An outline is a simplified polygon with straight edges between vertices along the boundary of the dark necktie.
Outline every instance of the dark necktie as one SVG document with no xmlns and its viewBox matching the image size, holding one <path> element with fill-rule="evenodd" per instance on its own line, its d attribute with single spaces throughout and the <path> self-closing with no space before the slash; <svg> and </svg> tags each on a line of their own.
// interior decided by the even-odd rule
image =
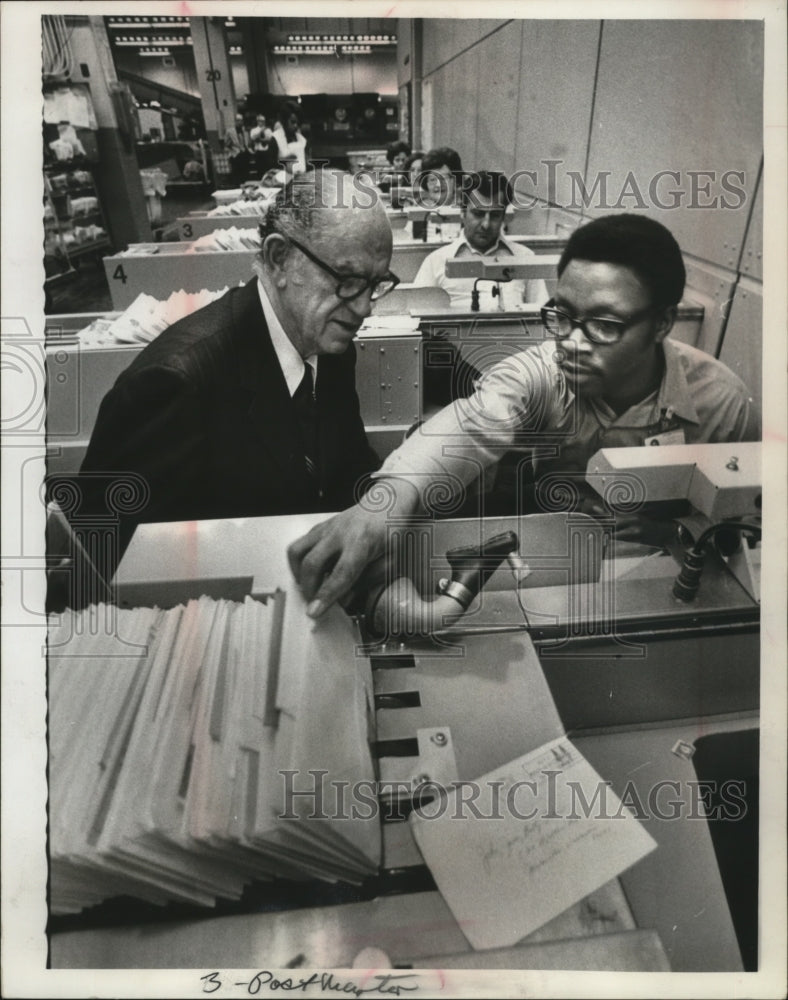
<svg viewBox="0 0 788 1000">
<path fill-rule="evenodd" d="M 309 475 L 317 484 L 319 481 L 318 446 L 318 430 L 316 406 L 314 391 L 313 370 L 311 364 L 305 363 L 305 369 L 303 377 L 293 396 L 293 401 L 297 414 L 303 447 L 305 464 Z"/>
</svg>

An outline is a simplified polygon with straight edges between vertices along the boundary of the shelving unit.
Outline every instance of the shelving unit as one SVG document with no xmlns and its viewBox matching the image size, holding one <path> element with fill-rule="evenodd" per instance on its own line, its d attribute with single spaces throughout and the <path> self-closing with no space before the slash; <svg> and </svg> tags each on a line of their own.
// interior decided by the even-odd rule
<svg viewBox="0 0 788 1000">
<path fill-rule="evenodd" d="M 44 165 L 45 213 L 45 269 L 47 278 L 58 276 L 74 269 L 74 263 L 86 254 L 106 251 L 110 246 L 104 215 L 90 165 L 83 157 L 72 161 Z"/>
<path fill-rule="evenodd" d="M 94 255 L 98 258 L 112 249 L 106 218 L 94 175 L 98 160 L 97 125 L 89 91 L 86 85 L 72 82 L 66 77 L 45 78 L 44 94 L 45 106 L 43 129 L 43 167 L 44 257 L 46 287 L 51 288 L 58 281 L 73 275 L 82 261 Z"/>
</svg>

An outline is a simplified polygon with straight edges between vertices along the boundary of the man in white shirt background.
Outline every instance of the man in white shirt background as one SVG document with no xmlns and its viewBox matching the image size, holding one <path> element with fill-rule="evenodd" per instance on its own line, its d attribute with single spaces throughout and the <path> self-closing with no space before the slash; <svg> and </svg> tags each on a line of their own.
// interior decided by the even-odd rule
<svg viewBox="0 0 788 1000">
<path fill-rule="evenodd" d="M 462 219 L 462 232 L 458 238 L 434 251 L 425 258 L 414 280 L 414 285 L 444 288 L 449 295 L 452 309 L 471 312 L 475 284 L 478 292 L 478 312 L 515 311 L 525 303 L 543 304 L 549 295 L 542 279 L 493 282 L 471 278 L 447 277 L 445 272 L 447 260 L 477 256 L 500 260 L 509 259 L 520 261 L 534 256 L 533 251 L 508 239 L 502 232 L 507 210 L 513 199 L 513 190 L 508 178 L 500 172 L 482 171 L 465 176 L 460 194 Z"/>
</svg>

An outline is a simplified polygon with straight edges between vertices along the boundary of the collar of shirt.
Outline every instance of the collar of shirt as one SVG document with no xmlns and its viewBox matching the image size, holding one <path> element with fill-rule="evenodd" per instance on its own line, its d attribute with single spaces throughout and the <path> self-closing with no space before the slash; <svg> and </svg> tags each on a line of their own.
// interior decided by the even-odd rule
<svg viewBox="0 0 788 1000">
<path fill-rule="evenodd" d="M 313 386 L 317 386 L 317 355 L 310 355 L 304 360 L 300 355 L 288 337 L 278 318 L 262 283 L 258 276 L 257 284 L 260 301 L 271 339 L 278 361 L 286 382 L 289 394 L 292 397 L 302 380 L 305 372 L 305 363 L 309 364 L 312 369 L 313 379 Z"/>
<path fill-rule="evenodd" d="M 661 411 L 668 412 L 697 425 L 700 421 L 686 378 L 681 355 L 669 337 L 663 341 L 663 346 L 665 361 L 665 370 L 659 390 L 658 400 Z"/>
<path fill-rule="evenodd" d="M 619 416 L 602 398 L 588 398 L 585 405 L 595 412 L 599 421 L 604 425 L 638 426 L 647 424 L 664 415 L 676 416 L 693 424 L 700 425 L 700 420 L 686 377 L 681 353 L 674 343 L 668 338 L 662 342 L 665 366 L 660 386 L 643 399 L 634 404 Z M 552 340 L 545 340 L 537 349 L 555 380 L 556 386 L 563 386 L 568 390 L 566 399 L 574 400 L 575 396 L 553 358 L 555 346 Z M 654 405 L 658 412 L 654 418 Z"/>
<path fill-rule="evenodd" d="M 464 232 L 453 242 L 451 255 L 452 257 L 467 256 L 466 251 L 472 255 L 483 256 L 488 256 L 493 255 L 502 250 L 508 254 L 513 256 L 513 251 L 505 237 L 499 235 L 498 239 L 494 245 L 487 250 L 482 252 L 476 249 L 469 244 Z"/>
<path fill-rule="evenodd" d="M 601 398 L 589 398 L 589 405 L 602 424 L 632 427 L 644 426 L 664 417 L 670 420 L 674 415 L 685 421 L 699 425 L 700 421 L 686 378 L 680 354 L 670 340 L 666 339 L 663 343 L 663 351 L 665 367 L 659 387 L 637 402 L 633 404 L 623 413 L 619 415 Z"/>
</svg>

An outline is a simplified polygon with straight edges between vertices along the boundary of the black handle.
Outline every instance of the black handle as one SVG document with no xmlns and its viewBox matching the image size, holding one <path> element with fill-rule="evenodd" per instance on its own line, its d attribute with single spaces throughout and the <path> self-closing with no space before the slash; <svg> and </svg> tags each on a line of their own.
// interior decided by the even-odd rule
<svg viewBox="0 0 788 1000">
<path fill-rule="evenodd" d="M 481 545 L 466 546 L 450 550 L 445 554 L 452 572 L 452 583 L 460 583 L 473 597 L 477 595 L 508 554 L 517 550 L 519 542 L 517 534 L 511 530 L 484 540 Z"/>
</svg>

